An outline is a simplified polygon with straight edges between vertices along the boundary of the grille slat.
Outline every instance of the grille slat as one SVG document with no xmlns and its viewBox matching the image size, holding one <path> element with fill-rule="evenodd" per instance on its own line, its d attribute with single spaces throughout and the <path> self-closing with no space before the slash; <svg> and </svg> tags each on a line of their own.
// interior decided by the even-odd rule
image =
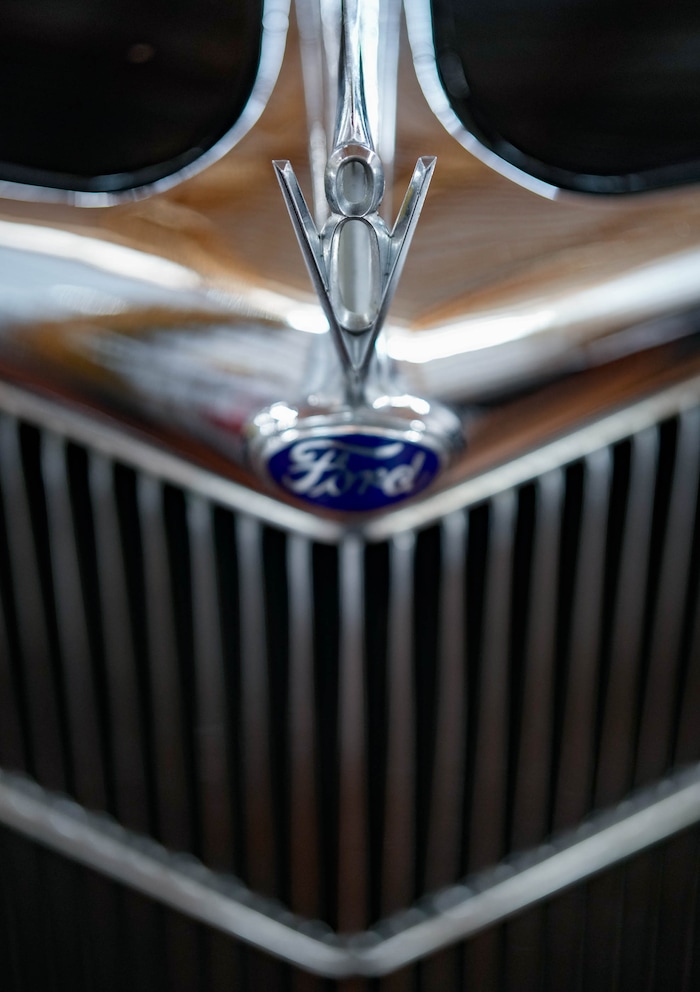
<svg viewBox="0 0 700 992">
<path fill-rule="evenodd" d="M 650 642 L 650 659 L 641 719 L 635 779 L 637 785 L 643 785 L 661 776 L 668 765 L 673 739 L 672 724 L 679 671 L 684 612 L 691 567 L 692 537 L 700 479 L 700 410 L 694 410 L 680 417 L 678 438 L 668 516 L 668 531 L 664 545 L 659 587 Z"/>
<path fill-rule="evenodd" d="M 566 669 L 562 674 L 563 687 L 562 726 L 561 738 L 558 744 L 559 762 L 553 821 L 554 829 L 564 829 L 580 821 L 588 810 L 594 770 L 595 697 L 598 675 L 596 664 L 602 619 L 602 594 L 605 559 L 606 533 L 601 523 L 607 516 L 612 465 L 610 449 L 603 449 L 585 459 L 578 554 L 575 573 L 569 656 Z"/>
<path fill-rule="evenodd" d="M 231 868 L 234 843 L 229 789 L 230 775 L 226 728 L 226 692 L 223 668 L 224 663 L 219 620 L 220 610 L 217 588 L 212 508 L 207 500 L 191 496 L 187 503 L 187 524 L 191 550 L 192 574 L 192 604 L 194 648 L 193 661 L 196 703 L 195 748 L 197 761 L 196 778 L 199 794 L 201 849 L 200 855 L 207 863 L 226 869 Z"/>
<path fill-rule="evenodd" d="M 366 695 L 364 646 L 364 591 L 361 544 L 351 537 L 341 545 L 338 565 L 340 585 L 339 596 L 341 611 L 338 663 L 338 866 L 337 925 L 341 931 L 361 930 L 367 925 L 368 896 L 366 878 L 368 862 L 368 797 L 366 791 L 368 760 L 366 749 Z"/>
<path fill-rule="evenodd" d="M 506 807 L 508 738 L 509 676 L 508 665 L 510 626 L 509 622 L 513 545 L 516 504 L 515 493 L 511 490 L 498 495 L 490 505 L 488 563 L 484 581 L 484 612 L 483 637 L 475 713 L 476 731 L 473 790 L 470 805 L 468 871 L 475 871 L 499 861 L 505 854 Z"/>
<path fill-rule="evenodd" d="M 633 438 L 628 496 L 625 519 L 609 660 L 609 675 L 601 687 L 603 712 L 599 765 L 596 778 L 595 791 L 597 806 L 604 806 L 620 800 L 632 785 L 633 750 L 636 734 L 636 720 L 641 678 L 640 668 L 650 542 L 658 451 L 658 437 L 656 429 L 650 429 Z"/>
<path fill-rule="evenodd" d="M 468 532 L 468 517 L 462 511 L 447 516 L 442 524 L 441 533 L 442 554 L 440 656 L 437 691 L 436 737 L 426 879 L 427 890 L 435 890 L 450 883 L 459 876 L 462 853 L 462 839 L 461 822 L 463 810 L 462 794 L 465 772 L 467 722 L 467 669 L 465 601 L 466 591 L 466 555 Z"/>
<path fill-rule="evenodd" d="M 48 788 L 65 790 L 67 783 L 63 739 L 58 701 L 60 697 L 50 654 L 46 614 L 43 601 L 19 441 L 19 425 L 8 417 L 0 419 L 0 486 L 4 495 L 8 562 L 14 588 L 20 661 L 24 669 L 27 700 L 29 749 L 34 775 Z"/>
<path fill-rule="evenodd" d="M 315 708 L 312 619 L 313 611 L 311 544 L 306 538 L 291 537 L 288 548 L 288 579 L 290 603 L 290 657 L 289 680 L 290 722 L 290 794 L 292 901 L 295 911 L 312 918 L 320 915 L 319 880 L 321 855 L 318 842 L 319 818 L 316 756 L 318 744 Z"/>
<path fill-rule="evenodd" d="M 415 725 L 413 627 L 414 613 L 412 587 L 414 568 L 415 542 L 412 533 L 392 539 L 390 547 L 389 634 L 387 656 L 387 717 L 386 798 L 384 825 L 384 846 L 382 890 L 383 895 L 382 916 L 408 906 L 414 899 L 416 798 L 415 793 L 416 730 Z"/>
<path fill-rule="evenodd" d="M 68 719 L 75 795 L 82 802 L 92 808 L 106 808 L 106 768 L 100 731 L 101 720 L 98 711 L 95 665 L 91 656 L 79 565 L 77 539 L 70 502 L 70 481 L 67 468 L 67 454 L 65 442 L 55 436 L 48 435 L 42 439 L 41 464 L 45 487 L 48 524 L 50 566 L 55 597 L 58 639 Z"/>
<path fill-rule="evenodd" d="M 6 617 L 6 607 L 0 594 L 0 763 L 11 769 L 27 771 L 28 767 L 25 755 L 25 744 L 21 724 L 21 704 L 17 684 L 17 675 L 13 669 Z M 3 533 L 0 529 L 0 541 Z"/>
<path fill-rule="evenodd" d="M 243 879 L 255 889 L 272 894 L 274 890 L 276 875 L 270 745 L 269 687 L 266 636 L 267 625 L 275 620 L 265 616 L 262 567 L 263 537 L 261 525 L 251 517 L 237 518 L 236 538 L 239 558 L 240 580 L 241 671 L 240 702 L 242 742 L 242 775 L 246 807 L 246 860 Z"/>
<path fill-rule="evenodd" d="M 564 493 L 564 478 L 560 469 L 540 477 L 537 484 L 529 618 L 522 681 L 522 713 L 517 754 L 517 769 L 512 822 L 512 849 L 525 849 L 543 841 L 546 836 L 549 824 L 550 786 L 552 762 L 553 714 L 559 573 L 560 534 Z"/>
<path fill-rule="evenodd" d="M 163 489 L 156 479 L 146 476 L 137 477 L 137 504 L 139 516 L 139 533 L 142 544 L 146 627 L 150 683 L 149 687 L 153 730 L 154 780 L 157 799 L 157 836 L 166 846 L 187 851 L 191 844 L 190 798 L 187 790 L 182 698 L 175 638 L 175 614 L 171 588 Z"/>
<path fill-rule="evenodd" d="M 90 456 L 88 468 L 88 483 L 94 518 L 96 566 L 99 579 L 97 591 L 104 652 L 112 752 L 114 764 L 114 811 L 121 822 L 135 831 L 147 833 L 151 831 L 147 777 L 145 767 L 148 760 L 143 729 L 143 718 L 146 702 L 140 692 L 129 602 L 124 553 L 113 466 L 107 458 L 97 454 Z"/>
</svg>

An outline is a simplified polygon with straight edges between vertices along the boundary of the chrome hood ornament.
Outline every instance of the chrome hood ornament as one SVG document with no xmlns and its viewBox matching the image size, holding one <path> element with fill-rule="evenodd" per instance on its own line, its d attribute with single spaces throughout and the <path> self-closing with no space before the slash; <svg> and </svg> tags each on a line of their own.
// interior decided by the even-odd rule
<svg viewBox="0 0 700 992">
<path fill-rule="evenodd" d="M 340 41 L 339 96 L 333 146 L 325 167 L 324 189 L 328 212 L 319 230 L 288 160 L 273 163 L 307 268 L 328 323 L 342 372 L 340 385 L 333 371 L 326 368 L 326 382 L 300 404 L 275 403 L 255 418 L 251 448 L 256 465 L 288 493 L 312 504 L 345 511 L 377 510 L 414 495 L 430 485 L 461 438 L 460 421 L 450 410 L 403 392 L 390 381 L 375 347 L 395 291 L 435 167 L 435 157 L 419 158 L 392 229 L 378 212 L 385 193 L 384 168 L 374 146 L 365 99 L 363 56 L 367 6 L 355 0 L 343 3 Z"/>
</svg>

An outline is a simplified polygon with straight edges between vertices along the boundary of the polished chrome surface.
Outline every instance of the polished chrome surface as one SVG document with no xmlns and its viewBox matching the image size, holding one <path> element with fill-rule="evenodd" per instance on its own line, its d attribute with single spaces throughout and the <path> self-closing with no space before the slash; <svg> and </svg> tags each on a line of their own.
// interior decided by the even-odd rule
<svg viewBox="0 0 700 992">
<path fill-rule="evenodd" d="M 314 974 L 332 978 L 385 976 L 458 941 L 474 935 L 605 870 L 700 822 L 700 772 L 696 766 L 638 795 L 624 806 L 594 817 L 584 826 L 503 865 L 471 877 L 467 883 L 445 889 L 424 904 L 413 916 L 400 913 L 382 920 L 372 930 L 339 937 L 326 933 L 322 927 L 285 913 L 277 906 L 256 897 L 234 879 L 218 877 L 203 866 L 174 855 L 158 845 L 145 845 L 139 838 L 16 776 L 0 773 L 0 823 L 65 856 L 242 941 Z"/>
<path fill-rule="evenodd" d="M 334 133 L 324 171 L 325 210 L 316 203 L 316 214 L 326 219 L 319 230 L 289 161 L 274 161 L 274 168 L 306 266 L 330 330 L 342 371 L 342 381 L 334 395 L 337 370 L 330 371 L 320 389 L 313 373 L 311 389 L 294 404 L 281 397 L 253 418 L 248 437 L 253 463 L 264 478 L 268 475 L 292 494 L 318 505 L 333 505 L 333 498 L 345 509 L 362 511 L 417 494 L 446 464 L 451 453 L 462 444 L 459 417 L 435 403 L 407 395 L 398 383 L 391 382 L 375 349 L 400 277 L 435 166 L 435 158 L 420 157 L 395 222 L 391 228 L 379 213 L 386 187 L 383 163 L 375 150 L 375 139 L 367 107 L 365 78 L 379 79 L 378 59 L 385 53 L 380 41 L 387 27 L 378 5 L 347 0 L 338 7 L 334 17 L 340 19 L 339 40 L 338 95 Z M 275 469 L 288 456 L 287 472 Z M 440 464 L 428 468 L 434 450 Z"/>
<path fill-rule="evenodd" d="M 173 449 L 190 453 L 192 441 L 237 461 L 242 457 L 240 438 L 248 419 L 268 404 L 308 394 L 312 369 L 326 361 L 319 344 L 328 321 L 309 291 L 306 276 L 283 218 L 270 160 L 291 158 L 305 186 L 306 127 L 298 127 L 305 113 L 297 36 L 292 32 L 278 85 L 257 125 L 234 150 L 202 174 L 147 200 L 87 211 L 68 205 L 3 202 L 0 208 L 0 352 L 3 374 L 89 405 L 92 410 L 136 422 Z M 699 302 L 699 194 L 685 190 L 614 203 L 549 202 L 511 185 L 472 158 L 442 130 L 418 90 L 409 53 L 403 46 L 400 61 L 395 188 L 403 193 L 417 156 L 427 150 L 440 161 L 380 345 L 393 391 L 461 403 L 477 401 L 560 373 L 594 365 L 692 333 L 696 320 L 685 314 Z"/>
</svg>

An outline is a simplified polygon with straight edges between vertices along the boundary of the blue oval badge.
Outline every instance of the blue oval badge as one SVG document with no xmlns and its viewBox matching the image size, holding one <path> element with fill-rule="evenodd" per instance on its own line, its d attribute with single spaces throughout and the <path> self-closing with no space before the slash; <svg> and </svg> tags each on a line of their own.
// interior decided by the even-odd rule
<svg viewBox="0 0 700 992">
<path fill-rule="evenodd" d="M 439 455 L 430 448 L 412 441 L 371 434 L 345 434 L 301 437 L 276 453 L 268 461 L 268 468 L 275 482 L 292 495 L 315 505 L 342 511 L 368 511 L 384 508 L 416 494 L 426 488 L 435 477 L 440 467 Z"/>
</svg>

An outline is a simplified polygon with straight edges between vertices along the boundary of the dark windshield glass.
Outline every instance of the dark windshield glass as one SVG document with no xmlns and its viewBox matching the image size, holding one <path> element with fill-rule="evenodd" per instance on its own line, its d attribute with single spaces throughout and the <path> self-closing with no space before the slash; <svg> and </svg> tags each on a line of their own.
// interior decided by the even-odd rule
<svg viewBox="0 0 700 992">
<path fill-rule="evenodd" d="M 82 190 L 121 189 L 154 181 L 189 164 L 227 132 L 240 115 L 255 81 L 261 42 L 261 0 L 0 0 L 0 178 Z"/>
<path fill-rule="evenodd" d="M 509 162 L 535 176 L 565 187 L 603 192 L 640 189 L 694 180 L 700 176 L 700 4 L 695 0 L 555 0 L 431 0 L 439 73 L 453 108 L 467 128 Z"/>
</svg>

